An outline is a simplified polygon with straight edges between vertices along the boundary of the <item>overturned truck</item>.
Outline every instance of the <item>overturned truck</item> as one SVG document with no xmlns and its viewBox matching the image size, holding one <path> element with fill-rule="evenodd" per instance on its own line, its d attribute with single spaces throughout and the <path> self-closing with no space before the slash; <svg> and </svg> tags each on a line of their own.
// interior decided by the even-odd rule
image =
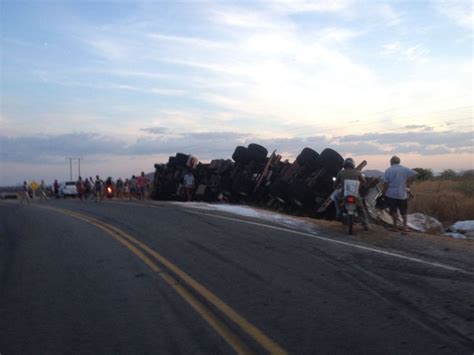
<svg viewBox="0 0 474 355">
<path fill-rule="evenodd" d="M 184 196 L 182 183 L 185 172 L 189 170 L 193 173 L 195 180 L 194 200 L 207 202 L 220 201 L 252 204 L 297 215 L 321 216 L 330 217 L 333 213 L 333 209 L 327 207 L 328 198 L 333 190 L 333 179 L 342 168 L 344 160 L 342 156 L 334 150 L 329 148 L 324 149 L 320 154 L 308 147 L 304 148 L 297 157 L 294 162 L 282 161 L 282 157 L 274 152 L 269 155 L 266 148 L 258 144 L 253 143 L 246 146 L 237 146 L 232 155 L 232 159 L 216 159 L 208 163 L 199 162 L 193 155 L 178 153 L 169 159 L 168 164 L 156 164 L 152 198 L 160 200 L 184 200 Z"/>
</svg>

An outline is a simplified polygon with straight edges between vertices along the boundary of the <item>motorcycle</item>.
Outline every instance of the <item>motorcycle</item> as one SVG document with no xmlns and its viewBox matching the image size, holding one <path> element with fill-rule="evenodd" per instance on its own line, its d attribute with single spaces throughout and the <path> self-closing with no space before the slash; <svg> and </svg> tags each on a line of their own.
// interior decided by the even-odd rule
<svg viewBox="0 0 474 355">
<path fill-rule="evenodd" d="M 353 226 L 355 222 L 359 216 L 358 209 L 357 200 L 359 196 L 359 188 L 360 182 L 356 180 L 344 180 L 344 194 L 342 202 L 343 212 L 343 217 L 347 225 L 347 231 L 349 235 L 353 235 Z"/>
<path fill-rule="evenodd" d="M 112 198 L 114 194 L 112 185 L 107 185 L 106 188 L 105 192 L 105 196 L 110 199 Z"/>
</svg>

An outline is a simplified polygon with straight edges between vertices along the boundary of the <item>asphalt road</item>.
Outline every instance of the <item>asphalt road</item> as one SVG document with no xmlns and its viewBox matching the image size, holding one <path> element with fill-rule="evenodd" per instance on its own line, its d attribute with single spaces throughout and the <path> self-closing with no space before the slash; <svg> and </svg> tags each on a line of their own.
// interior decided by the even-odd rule
<svg viewBox="0 0 474 355">
<path fill-rule="evenodd" d="M 456 265 L 441 260 L 378 247 L 328 231 L 311 235 L 250 219 L 216 212 L 193 210 L 170 204 L 107 202 L 99 204 L 71 200 L 24 205 L 13 202 L 0 202 L 0 351 L 1 355 L 73 353 L 176 354 L 278 353 L 311 354 L 472 354 L 474 350 L 474 271 L 469 264 Z"/>
</svg>

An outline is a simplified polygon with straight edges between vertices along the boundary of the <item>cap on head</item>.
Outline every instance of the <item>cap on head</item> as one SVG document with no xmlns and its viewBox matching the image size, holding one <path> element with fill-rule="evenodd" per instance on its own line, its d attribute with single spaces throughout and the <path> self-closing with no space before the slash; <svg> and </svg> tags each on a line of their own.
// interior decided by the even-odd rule
<svg viewBox="0 0 474 355">
<path fill-rule="evenodd" d="M 346 158 L 343 164 L 343 167 L 346 168 L 350 168 L 354 169 L 355 167 L 355 163 L 353 159 L 351 158 Z"/>
<path fill-rule="evenodd" d="M 390 160 L 390 164 L 392 165 L 396 164 L 400 164 L 400 158 L 397 156 L 393 156 Z"/>
</svg>

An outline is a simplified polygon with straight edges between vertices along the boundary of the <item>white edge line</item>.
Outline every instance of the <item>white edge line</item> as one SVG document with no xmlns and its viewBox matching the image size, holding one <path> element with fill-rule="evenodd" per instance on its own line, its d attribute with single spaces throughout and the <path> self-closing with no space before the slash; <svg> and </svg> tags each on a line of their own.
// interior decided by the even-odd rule
<svg viewBox="0 0 474 355">
<path fill-rule="evenodd" d="M 381 254 L 403 259 L 422 264 L 433 266 L 447 270 L 460 272 L 474 276 L 474 272 L 468 271 L 463 269 L 440 263 L 428 261 L 395 253 L 386 251 L 379 249 L 350 243 L 333 239 L 326 238 L 321 236 L 304 232 L 276 226 L 230 217 L 211 214 L 186 210 L 186 212 L 193 214 L 217 218 L 239 222 L 258 226 L 270 229 L 291 233 L 329 242 L 347 246 Z M 152 204 L 126 203 L 129 205 L 156 207 Z"/>
<path fill-rule="evenodd" d="M 211 214 L 192 211 L 186 211 L 193 214 L 194 214 L 217 218 L 239 222 L 258 226 L 267 228 L 291 233 L 329 242 L 339 244 L 372 252 L 390 256 L 411 261 L 444 269 L 452 271 L 456 271 L 469 274 L 474 274 L 474 273 L 469 271 L 448 265 L 424 260 L 395 253 L 386 251 L 379 249 L 350 243 L 333 239 L 326 238 L 321 236 L 304 232 L 294 230 L 251 221 L 244 220 L 236 218 Z"/>
</svg>

